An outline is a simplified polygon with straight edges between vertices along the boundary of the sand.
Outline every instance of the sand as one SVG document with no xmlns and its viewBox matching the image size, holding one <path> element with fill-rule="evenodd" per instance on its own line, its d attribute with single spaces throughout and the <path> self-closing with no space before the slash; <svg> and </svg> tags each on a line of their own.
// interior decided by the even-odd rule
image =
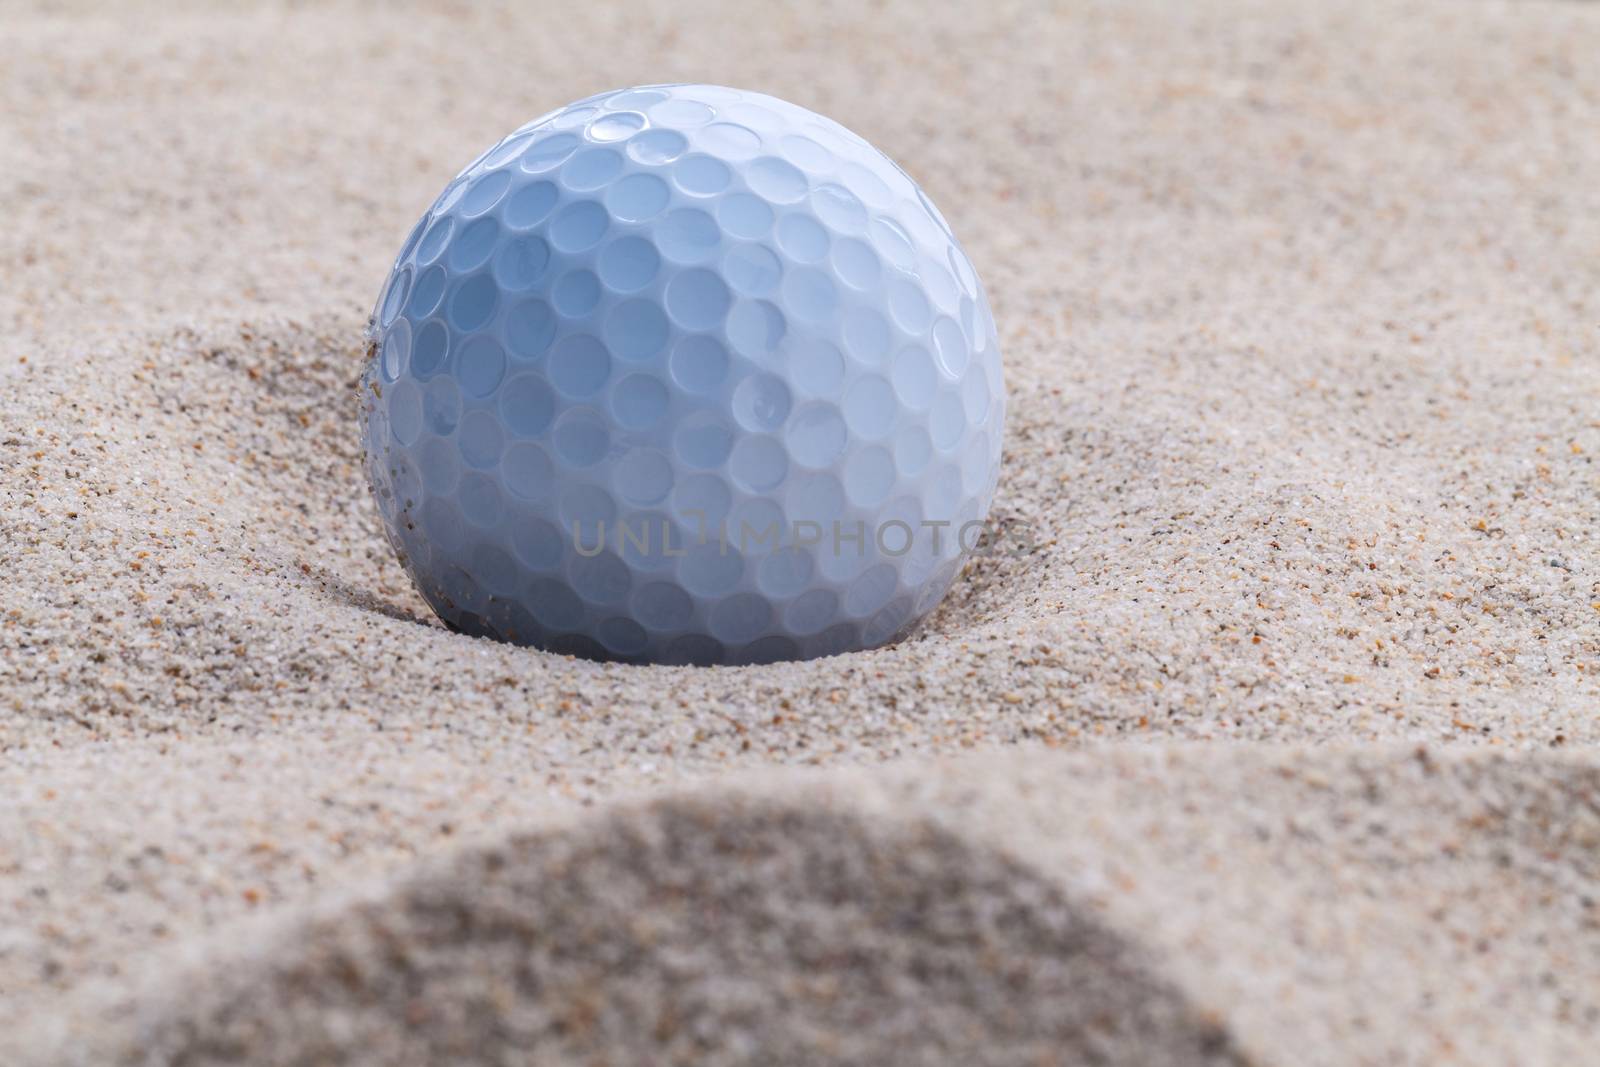
<svg viewBox="0 0 1600 1067">
<path fill-rule="evenodd" d="M 1037 4 L 582 5 L 542 17 L 513 8 L 5 6 L 0 21 L 0 768 L 0 1062 L 26 1064 L 956 1063 L 1569 1064 L 1592 1060 L 1600 1008 L 1600 582 L 1594 505 L 1600 474 L 1600 6 L 1574 3 Z M 593 664 L 451 635 L 431 618 L 386 548 L 359 470 L 352 390 L 372 296 L 414 217 L 463 161 L 531 116 L 608 86 L 698 79 L 759 88 L 837 117 L 899 159 L 942 207 L 987 282 L 1005 350 L 1010 418 L 997 512 L 1012 536 L 975 558 L 940 612 L 900 646 L 809 663 L 698 671 Z"/>
</svg>

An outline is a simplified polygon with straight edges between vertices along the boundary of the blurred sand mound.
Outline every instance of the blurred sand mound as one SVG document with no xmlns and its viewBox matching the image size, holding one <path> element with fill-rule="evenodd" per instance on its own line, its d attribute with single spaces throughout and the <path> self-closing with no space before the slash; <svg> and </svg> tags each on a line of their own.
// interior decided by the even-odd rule
<svg viewBox="0 0 1600 1067">
<path fill-rule="evenodd" d="M 78 1010 L 116 1025 L 61 1056 L 79 1062 L 473 1064 L 540 1062 L 1138 1063 L 1142 1064 L 1395 1062 L 1454 1055 L 1472 1062 L 1580 1062 L 1600 1013 L 1600 933 L 1592 890 L 1600 866 L 1600 770 L 1585 762 L 1445 756 L 1420 750 L 1357 753 L 1187 748 L 985 757 L 878 773 L 795 774 L 623 805 L 533 834 L 512 833 L 226 939 L 192 946 L 183 968 L 155 960 L 153 987 Z"/>
</svg>

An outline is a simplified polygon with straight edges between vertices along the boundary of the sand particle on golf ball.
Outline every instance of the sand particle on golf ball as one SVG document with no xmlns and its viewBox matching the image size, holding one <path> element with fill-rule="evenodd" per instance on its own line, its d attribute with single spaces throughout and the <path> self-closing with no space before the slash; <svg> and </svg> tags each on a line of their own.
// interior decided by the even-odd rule
<svg viewBox="0 0 1600 1067">
<path fill-rule="evenodd" d="M 409 235 L 373 310 L 371 359 L 362 377 L 362 428 L 369 476 L 389 539 L 428 603 L 453 629 L 586 657 L 667 663 L 742 664 L 827 655 L 879 645 L 904 634 L 939 603 L 983 529 L 998 477 L 1005 405 L 999 348 L 984 290 L 948 224 L 915 182 L 882 153 L 832 120 L 767 95 L 707 85 L 668 85 L 606 92 L 536 119 L 495 145 L 451 181 Z"/>
</svg>

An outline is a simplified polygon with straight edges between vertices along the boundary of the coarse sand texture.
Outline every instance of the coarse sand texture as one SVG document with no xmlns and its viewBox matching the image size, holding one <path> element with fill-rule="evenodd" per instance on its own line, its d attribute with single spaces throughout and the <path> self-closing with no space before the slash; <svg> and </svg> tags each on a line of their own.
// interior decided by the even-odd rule
<svg viewBox="0 0 1600 1067">
<path fill-rule="evenodd" d="M 92 5 L 72 0 L 0 12 L 0 758 L 0 1064 L 955 1064 L 1593 1064 L 1600 1025 L 1600 476 L 1600 5 L 1572 2 L 886 4 L 591 4 L 542 15 L 514 6 Z M 397 563 L 365 483 L 356 394 L 372 303 L 414 223 L 465 162 L 544 111 L 616 86 L 686 81 L 750 87 L 835 118 L 905 167 L 942 211 L 986 288 L 1005 361 L 1005 441 L 987 541 L 910 636 L 884 647 L 808 661 L 700 668 L 596 662 L 450 632 Z"/>
</svg>

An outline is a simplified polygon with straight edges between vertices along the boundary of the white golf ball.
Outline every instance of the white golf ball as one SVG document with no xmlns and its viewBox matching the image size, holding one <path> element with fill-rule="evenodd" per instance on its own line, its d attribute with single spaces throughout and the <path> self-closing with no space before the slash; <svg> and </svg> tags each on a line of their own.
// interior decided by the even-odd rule
<svg viewBox="0 0 1600 1067">
<path fill-rule="evenodd" d="M 836 122 L 767 95 L 707 85 L 659 85 L 601 94 L 535 120 L 492 147 L 448 185 L 411 232 L 380 295 L 372 323 L 373 356 L 361 384 L 369 477 L 391 542 L 429 604 L 454 629 L 583 656 L 661 663 L 736 664 L 825 655 L 879 645 L 904 633 L 939 603 L 987 519 L 1000 465 L 1005 399 L 996 332 L 984 290 L 949 226 L 915 182 L 883 154 Z"/>
</svg>

